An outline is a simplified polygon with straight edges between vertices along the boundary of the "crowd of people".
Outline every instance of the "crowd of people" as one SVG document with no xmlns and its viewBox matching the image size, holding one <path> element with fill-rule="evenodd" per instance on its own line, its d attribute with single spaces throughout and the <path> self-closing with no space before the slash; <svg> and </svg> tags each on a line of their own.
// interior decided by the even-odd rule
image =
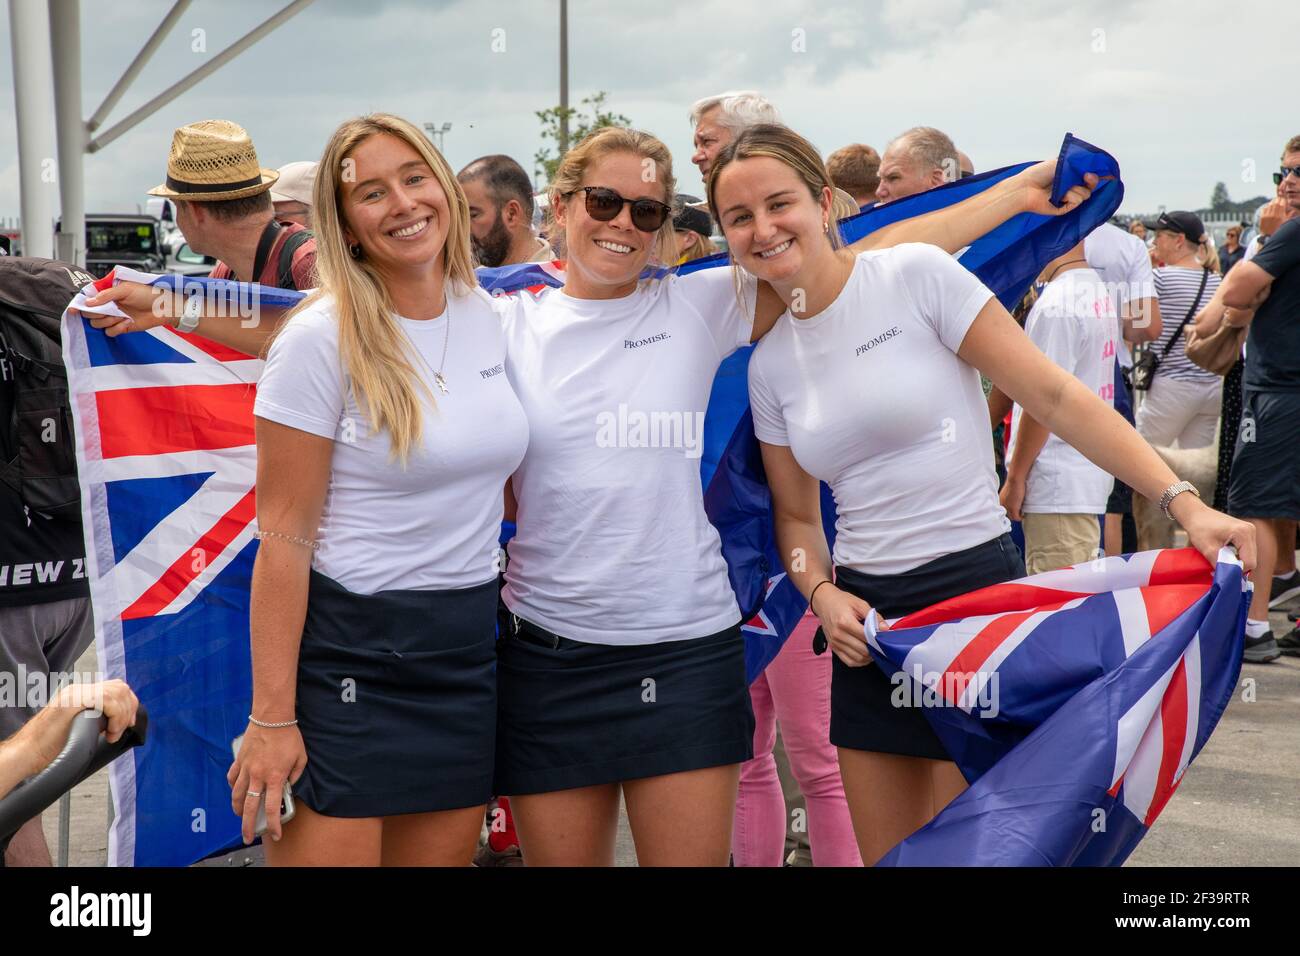
<svg viewBox="0 0 1300 956">
<path fill-rule="evenodd" d="M 285 173 L 262 168 L 249 135 L 233 121 L 202 121 L 176 130 L 161 186 L 192 249 L 220 260 L 212 275 L 311 291 L 293 311 L 263 310 L 261 323 L 126 282 L 98 295 L 126 317 L 87 316 L 114 337 L 165 324 L 267 359 L 256 401 L 258 551 L 251 592 L 253 699 L 246 732 L 227 779 L 248 842 L 262 810 L 269 864 L 611 865 L 621 797 L 642 865 L 780 865 L 790 822 L 773 754 L 778 728 L 806 813 L 814 864 L 869 865 L 933 817 L 967 785 L 919 708 L 896 706 L 888 677 L 870 660 L 863 628 L 979 587 L 1120 552 L 1134 495 L 1155 504 L 1209 560 L 1231 544 L 1257 580 L 1243 655 L 1257 663 L 1300 648 L 1295 632 L 1276 640 L 1267 612 L 1300 594 L 1293 561 L 1300 506 L 1300 136 L 1286 143 L 1277 196 L 1248 245 L 1237 229 L 1217 255 L 1195 214 L 1173 211 L 1144 226 L 1154 241 L 1106 224 L 1050 264 L 1012 315 L 954 256 L 1015 213 L 1063 214 L 1088 200 L 1095 177 L 1052 206 L 1053 162 L 1038 164 L 964 202 L 886 227 L 845 248 L 836 221 L 974 174 L 974 165 L 940 129 L 913 127 L 877 150 L 855 142 L 825 157 L 756 92 L 702 98 L 688 110 L 706 198 L 678 194 L 670 151 L 649 132 L 601 128 L 567 151 L 546 190 L 544 219 L 527 173 L 507 155 L 482 156 L 456 173 L 414 124 L 384 113 L 344 121 L 314 165 L 293 165 L 310 190 L 273 201 Z M 747 685 L 739 615 L 716 532 L 704 514 L 698 460 L 679 449 L 595 441 L 595 421 L 619 408 L 703 416 L 719 364 L 750 343 L 749 392 L 785 568 L 810 607 L 774 661 Z M 85 581 L 0 590 L 4 666 L 65 669 L 91 640 Z M 564 259 L 564 288 L 495 299 L 481 289 L 474 269 L 556 259 Z M 1248 325 L 1245 353 L 1225 378 L 1187 359 L 1185 337 Z M 1206 448 L 1218 441 L 1219 511 L 1174 472 L 1161 448 Z M 645 281 L 644 270 L 713 254 L 721 237 L 733 265 Z M 833 554 L 821 529 L 820 483 L 831 487 L 839 510 Z M 11 862 L 41 862 L 39 825 L 10 847 Z M 8 525 L 44 530 L 2 499 Z M 277 796 L 289 788 L 297 813 L 282 823 Z M 362 688 L 353 701 L 339 697 L 341 674 Z M 79 541 L 52 543 L 71 563 Z M 503 519 L 518 529 L 501 556 Z"/>
</svg>

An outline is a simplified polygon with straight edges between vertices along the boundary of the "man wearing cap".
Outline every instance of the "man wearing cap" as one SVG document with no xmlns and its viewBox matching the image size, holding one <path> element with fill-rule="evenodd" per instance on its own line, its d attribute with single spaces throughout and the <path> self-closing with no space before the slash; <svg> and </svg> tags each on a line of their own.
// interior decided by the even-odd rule
<svg viewBox="0 0 1300 956">
<path fill-rule="evenodd" d="M 677 194 L 676 203 L 681 209 L 674 217 L 673 224 L 676 240 L 677 254 L 676 265 L 713 254 L 718 251 L 711 238 L 713 228 L 712 219 L 703 200 L 687 194 Z"/>
<path fill-rule="evenodd" d="M 531 182 L 522 167 L 508 156 L 498 154 L 481 157 L 468 164 L 456 175 L 469 204 L 471 240 L 476 259 L 481 266 L 494 267 L 529 262 L 545 262 L 557 258 L 549 244 L 533 232 L 532 224 L 535 207 Z"/>
<path fill-rule="evenodd" d="M 1282 603 L 1282 594 L 1294 590 L 1296 571 L 1287 579 L 1271 580 L 1281 549 L 1294 553 L 1295 521 L 1300 518 L 1300 215 L 1300 138 L 1298 134 L 1285 143 L 1279 172 L 1275 174 L 1280 204 L 1287 208 L 1274 218 L 1283 219 L 1251 260 L 1237 262 L 1198 321 L 1197 334 L 1209 334 L 1222 322 L 1231 325 L 1249 324 L 1242 384 L 1243 411 L 1230 474 L 1227 507 L 1229 515 L 1249 519 L 1256 528 L 1258 552 L 1254 578 L 1256 585 L 1247 620 L 1247 640 L 1272 637 L 1268 617 L 1269 603 Z M 1300 635 L 1294 630 L 1276 642 L 1284 653 L 1300 656 Z M 1233 309 L 1256 310 L 1252 319 L 1238 318 Z"/>
<path fill-rule="evenodd" d="M 276 220 L 282 223 L 295 223 L 311 230 L 312 195 L 316 176 L 317 163 L 313 161 L 300 161 L 287 164 L 278 169 L 279 178 L 270 191 Z"/>
<path fill-rule="evenodd" d="M 225 120 L 207 120 L 176 129 L 168 160 L 166 181 L 148 192 L 171 200 L 176 208 L 176 222 L 193 251 L 219 259 L 210 276 L 296 289 L 314 287 L 315 238 L 300 224 L 277 222 L 270 190 L 280 177 L 278 171 L 261 168 L 252 142 L 244 128 Z"/>
</svg>

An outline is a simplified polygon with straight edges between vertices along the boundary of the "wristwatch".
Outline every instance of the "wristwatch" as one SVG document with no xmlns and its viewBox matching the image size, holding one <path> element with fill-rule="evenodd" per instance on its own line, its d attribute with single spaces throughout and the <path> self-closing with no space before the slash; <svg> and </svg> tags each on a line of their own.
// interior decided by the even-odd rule
<svg viewBox="0 0 1300 956">
<path fill-rule="evenodd" d="M 1179 481 L 1166 489 L 1159 500 L 1159 506 L 1167 519 L 1174 520 L 1168 508 L 1175 497 L 1181 493 L 1189 491 L 1199 499 L 1201 497 L 1198 490 L 1190 481 Z"/>
<path fill-rule="evenodd" d="M 203 299 L 200 295 L 186 297 L 185 304 L 181 315 L 178 319 L 176 327 L 179 332 L 191 333 L 196 330 L 202 317 Z"/>
</svg>

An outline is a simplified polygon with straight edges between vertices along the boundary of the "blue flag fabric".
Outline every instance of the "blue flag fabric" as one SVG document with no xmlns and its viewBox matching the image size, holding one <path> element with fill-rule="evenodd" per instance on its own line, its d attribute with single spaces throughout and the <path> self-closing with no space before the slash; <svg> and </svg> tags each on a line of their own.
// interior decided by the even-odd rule
<svg viewBox="0 0 1300 956">
<path fill-rule="evenodd" d="M 1234 555 L 1225 548 L 1213 570 L 1198 552 L 1185 548 L 1109 558 L 985 588 L 892 622 L 890 629 L 867 636 L 873 658 L 893 676 L 896 706 L 920 706 L 971 785 L 930 823 L 894 848 L 880 866 L 1119 865 L 1125 860 L 1171 798 L 1192 760 L 1202 750 L 1232 697 L 1240 670 L 1246 616 L 1252 592 Z"/>
<path fill-rule="evenodd" d="M 64 317 L 64 348 L 73 406 L 99 660 L 107 676 L 127 679 L 151 713 L 151 743 L 111 766 L 116 819 L 110 832 L 109 863 L 116 865 L 183 865 L 238 845 L 238 821 L 230 811 L 226 777 L 232 739 L 244 729 L 252 698 L 248 637 L 248 601 L 255 544 L 253 400 L 262 362 L 203 339 L 164 328 L 110 339 L 87 322 Z M 751 349 L 742 349 L 721 366 L 707 413 L 701 475 L 708 515 L 718 529 L 738 602 L 745 614 L 746 662 L 751 680 L 772 659 L 805 610 L 805 603 L 784 573 L 773 542 L 769 498 L 748 412 L 746 372 Z M 1115 211 L 1122 195 L 1118 166 L 1109 155 L 1067 135 L 1054 193 L 1060 196 L 1088 170 L 1110 177 L 1083 206 L 1059 217 L 1020 215 L 973 244 L 960 259 L 1006 303 L 1015 303 L 1046 262 L 1067 250 Z M 983 174 L 865 212 L 841 224 L 849 241 L 883 226 L 958 202 L 1026 168 L 1020 165 Z M 492 292 L 563 283 L 562 266 L 552 263 L 480 271 L 481 283 Z M 222 281 L 186 279 L 216 293 L 248 297 L 249 287 Z M 727 265 L 725 256 L 684 264 L 680 272 Z M 118 269 L 117 278 L 177 284 L 179 277 L 143 277 Z M 263 301 L 296 302 L 297 294 L 262 289 Z M 833 535 L 833 504 L 824 492 L 823 512 Z"/>
</svg>

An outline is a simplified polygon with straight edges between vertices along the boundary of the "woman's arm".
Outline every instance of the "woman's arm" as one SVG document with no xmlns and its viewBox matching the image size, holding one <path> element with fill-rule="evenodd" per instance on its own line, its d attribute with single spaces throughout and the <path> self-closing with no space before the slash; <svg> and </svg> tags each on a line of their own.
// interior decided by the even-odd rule
<svg viewBox="0 0 1300 956">
<path fill-rule="evenodd" d="M 95 308 L 113 302 L 127 317 L 85 314 L 94 328 L 105 330 L 110 337 L 165 325 L 175 328 L 185 303 L 185 297 L 168 288 L 132 282 L 121 282 L 87 300 L 86 306 Z M 225 303 L 205 298 L 196 334 L 252 356 L 261 355 L 268 342 L 289 312 L 289 308 L 263 303 L 258 299 Z"/>
<path fill-rule="evenodd" d="M 1099 180 L 1095 174 L 1086 174 L 1085 185 L 1073 186 L 1064 197 L 1061 207 L 1053 205 L 1050 200 L 1056 168 L 1056 159 L 1035 165 L 959 203 L 878 229 L 848 247 L 853 252 L 884 248 L 908 242 L 922 242 L 937 246 L 952 254 L 964 248 L 1015 216 L 1027 212 L 1050 216 L 1060 216 L 1075 209 L 1090 197 Z"/>
<path fill-rule="evenodd" d="M 298 655 L 305 618 L 312 548 L 300 542 L 315 541 L 328 487 L 334 441 L 258 417 L 256 421 L 257 463 L 257 516 L 262 538 L 253 569 L 250 616 L 253 686 L 252 717 L 268 724 L 295 720 Z M 306 754 L 298 727 L 262 728 L 250 722 L 242 747 L 227 777 L 232 786 L 232 809 L 244 818 L 243 831 L 245 842 L 251 842 L 258 801 L 245 798 L 249 790 L 266 795 L 268 830 L 273 839 L 280 838 L 279 795 L 286 780 L 294 782 L 306 766 Z"/>
<path fill-rule="evenodd" d="M 1114 409 L 1039 351 L 996 299 L 990 299 L 975 319 L 958 350 L 959 357 L 982 372 L 1050 432 L 1058 435 L 1099 467 L 1131 486 L 1134 490 L 1155 502 L 1178 478 L 1138 434 Z M 1253 526 L 1212 510 L 1192 494 L 1180 494 L 1173 500 L 1169 510 L 1188 532 L 1191 543 L 1213 564 L 1221 546 L 1236 544 L 1245 569 L 1252 570 L 1256 558 Z"/>
<path fill-rule="evenodd" d="M 919 216 L 897 222 L 873 232 L 847 247 L 853 253 L 890 247 L 903 243 L 918 242 L 934 245 L 953 255 L 1016 215 L 1027 212 L 1051 216 L 1062 215 L 1076 208 L 1090 197 L 1099 180 L 1094 174 L 1086 174 L 1085 185 L 1071 187 L 1059 207 L 1049 202 L 1056 169 L 1056 159 L 1035 165 L 959 203 Z M 756 342 L 770 329 L 785 310 L 786 305 L 767 283 L 759 281 L 752 341 Z"/>
<path fill-rule="evenodd" d="M 820 621 L 828 641 L 836 655 L 848 666 L 862 666 L 871 662 L 864 635 L 863 623 L 872 611 L 868 604 L 855 596 L 839 590 L 833 583 L 821 584 L 833 579 L 833 570 L 821 519 L 819 482 L 800 467 L 789 447 L 760 442 L 764 467 L 773 502 L 773 513 L 777 546 L 792 581 L 806 599 L 817 590 L 810 608 Z"/>
</svg>

